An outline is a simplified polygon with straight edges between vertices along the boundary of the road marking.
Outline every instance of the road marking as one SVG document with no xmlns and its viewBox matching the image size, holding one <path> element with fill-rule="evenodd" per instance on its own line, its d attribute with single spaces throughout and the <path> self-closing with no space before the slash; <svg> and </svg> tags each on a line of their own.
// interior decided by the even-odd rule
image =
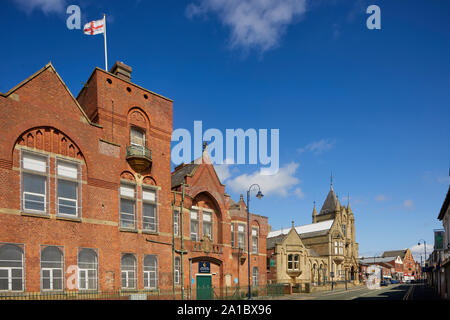
<svg viewBox="0 0 450 320">
<path fill-rule="evenodd" d="M 403 298 L 403 300 L 409 300 L 411 296 L 414 289 L 414 285 L 411 285 L 407 292 Z"/>
</svg>

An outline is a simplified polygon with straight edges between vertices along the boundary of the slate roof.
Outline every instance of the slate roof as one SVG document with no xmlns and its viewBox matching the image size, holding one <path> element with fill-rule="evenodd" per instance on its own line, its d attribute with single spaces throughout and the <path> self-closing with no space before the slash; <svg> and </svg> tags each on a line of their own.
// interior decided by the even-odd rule
<svg viewBox="0 0 450 320">
<path fill-rule="evenodd" d="M 319 213 L 319 215 L 322 214 L 327 214 L 336 211 L 338 204 L 339 203 L 336 195 L 332 187 L 331 188 L 323 205 Z"/>
<path fill-rule="evenodd" d="M 394 257 L 389 256 L 389 257 L 365 257 L 363 258 L 365 259 L 359 258 L 359 263 L 364 265 L 376 263 L 385 263 L 392 262 L 392 261 Z"/>
<path fill-rule="evenodd" d="M 387 251 L 383 252 L 382 257 L 382 258 L 389 257 L 395 257 L 399 256 L 403 259 L 407 251 L 407 249 L 402 249 L 404 250 L 399 250 Z"/>
<path fill-rule="evenodd" d="M 171 178 L 171 187 L 172 189 L 177 187 L 181 185 L 185 177 L 194 173 L 199 164 L 191 163 L 187 164 L 183 167 L 173 172 Z"/>
<path fill-rule="evenodd" d="M 300 237 L 308 237 L 308 234 L 313 233 L 317 233 L 321 235 L 323 234 L 327 234 L 332 225 L 334 221 L 335 220 L 328 220 L 320 222 L 306 225 L 303 225 L 295 227 L 296 230 Z M 283 229 L 279 230 L 272 231 L 268 234 L 268 238 L 270 237 L 274 237 L 284 233 L 284 232 L 288 233 L 290 229 Z"/>
<path fill-rule="evenodd" d="M 285 234 L 281 234 L 277 236 L 269 238 L 267 238 L 267 249 L 269 249 L 274 248 L 276 244 L 278 244 L 282 243 L 283 240 L 287 237 L 287 233 Z"/>
</svg>

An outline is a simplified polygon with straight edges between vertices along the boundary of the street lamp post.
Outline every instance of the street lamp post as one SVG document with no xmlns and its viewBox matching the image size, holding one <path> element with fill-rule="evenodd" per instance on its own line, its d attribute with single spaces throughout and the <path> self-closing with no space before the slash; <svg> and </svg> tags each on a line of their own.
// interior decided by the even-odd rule
<svg viewBox="0 0 450 320">
<path fill-rule="evenodd" d="M 418 243 L 418 247 L 419 246 L 421 245 L 421 241 L 423 241 L 424 245 L 424 255 L 425 253 L 424 261 L 424 265 L 425 267 L 427 258 L 426 251 L 426 241 L 424 239 L 420 239 Z M 422 277 L 423 279 L 423 266 L 421 266 L 421 271 Z"/>
<path fill-rule="evenodd" d="M 258 191 L 256 196 L 259 200 L 260 199 L 264 196 L 263 195 L 258 184 L 252 184 L 247 191 L 247 227 L 248 257 L 247 256 L 248 262 L 248 284 L 249 288 L 248 295 L 248 299 L 251 299 L 251 276 L 250 251 L 250 214 L 249 210 L 250 194 L 251 190 L 253 187 L 257 187 Z"/>
</svg>

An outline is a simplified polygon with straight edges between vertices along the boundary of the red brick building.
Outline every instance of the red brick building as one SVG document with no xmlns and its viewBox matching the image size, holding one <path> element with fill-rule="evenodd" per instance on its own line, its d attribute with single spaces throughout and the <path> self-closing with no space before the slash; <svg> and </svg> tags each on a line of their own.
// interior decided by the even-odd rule
<svg viewBox="0 0 450 320">
<path fill-rule="evenodd" d="M 183 219 L 171 213 L 181 205 L 182 188 L 175 177 L 189 165 L 179 168 L 171 175 L 170 147 L 172 130 L 173 108 L 172 100 L 145 89 L 131 82 L 131 68 L 119 62 L 108 73 L 96 67 L 76 99 L 72 95 L 52 65 L 48 65 L 0 97 L 0 291 L 12 292 L 36 292 L 70 290 L 154 290 L 175 289 L 178 293 L 183 285 L 187 288 L 189 284 L 189 261 L 194 281 L 199 271 L 198 263 L 205 263 L 204 276 L 212 278 L 212 284 L 216 286 L 234 285 L 234 278 L 242 286 L 247 285 L 246 253 L 236 254 L 231 241 L 231 225 L 246 224 L 245 214 L 236 208 L 217 177 L 212 166 L 207 164 L 196 165 L 196 170 L 182 177 L 187 184 L 183 201 Z M 255 254 L 251 254 L 252 266 L 257 267 L 256 279 L 258 284 L 265 284 L 265 240 L 267 233 L 267 218 L 252 214 L 251 224 L 255 227 L 258 246 Z M 183 220 L 183 252 L 179 234 L 181 221 Z M 197 228 L 198 238 L 193 238 L 191 228 Z M 201 237 L 205 233 L 211 237 Z"/>
<path fill-rule="evenodd" d="M 385 251 L 382 255 L 383 258 L 387 257 L 391 257 L 395 260 L 398 256 L 401 259 L 402 263 L 402 280 L 413 280 L 417 279 L 417 272 L 420 272 L 420 270 L 416 270 L 416 263 L 410 250 L 408 249 L 403 250 Z"/>
</svg>

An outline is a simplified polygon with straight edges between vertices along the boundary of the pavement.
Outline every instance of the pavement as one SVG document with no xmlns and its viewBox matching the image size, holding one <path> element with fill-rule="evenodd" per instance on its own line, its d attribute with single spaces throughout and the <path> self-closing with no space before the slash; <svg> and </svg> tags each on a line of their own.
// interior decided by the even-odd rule
<svg viewBox="0 0 450 320">
<path fill-rule="evenodd" d="M 382 286 L 378 289 L 369 289 L 363 285 L 346 290 L 342 289 L 330 291 L 325 291 L 310 293 L 305 293 L 286 295 L 278 298 L 282 300 L 361 300 L 439 300 L 439 298 L 436 294 L 433 288 L 420 284 L 391 284 L 387 286 Z"/>
</svg>

